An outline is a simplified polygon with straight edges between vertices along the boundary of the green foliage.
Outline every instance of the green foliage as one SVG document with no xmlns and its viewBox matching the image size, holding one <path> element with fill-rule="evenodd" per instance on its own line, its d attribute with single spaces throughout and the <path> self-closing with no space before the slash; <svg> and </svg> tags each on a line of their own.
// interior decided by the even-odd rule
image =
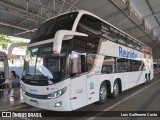
<svg viewBox="0 0 160 120">
<path fill-rule="evenodd" d="M 15 43 L 10 39 L 9 38 L 7 35 L 0 34 L 0 42 L 11 43 Z"/>
<path fill-rule="evenodd" d="M 14 42 L 10 39 L 9 38 L 7 35 L 0 34 L 0 45 L 4 48 L 2 49 L 7 49 L 7 45 L 8 43 L 12 43 Z"/>
<path fill-rule="evenodd" d="M 27 46 L 20 46 L 21 49 L 27 49 Z"/>
<path fill-rule="evenodd" d="M 21 43 L 25 41 L 22 39 L 14 42 L 17 43 Z M 21 49 L 27 49 L 27 46 L 20 46 Z"/>
<path fill-rule="evenodd" d="M 4 48 L 2 49 L 7 49 L 8 43 L 12 44 L 13 43 L 20 43 L 25 41 L 23 39 L 16 41 L 11 40 L 9 36 L 1 34 L 0 35 L 0 45 Z M 28 47 L 24 46 L 19 47 L 22 49 L 26 49 Z"/>
</svg>

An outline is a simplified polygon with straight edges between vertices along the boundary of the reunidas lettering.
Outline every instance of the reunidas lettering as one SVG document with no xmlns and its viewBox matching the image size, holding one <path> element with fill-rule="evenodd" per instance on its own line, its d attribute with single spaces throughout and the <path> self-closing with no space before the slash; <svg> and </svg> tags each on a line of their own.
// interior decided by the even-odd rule
<svg viewBox="0 0 160 120">
<path fill-rule="evenodd" d="M 120 57 L 129 58 L 137 58 L 138 57 L 136 53 L 135 54 L 133 50 L 128 51 L 121 48 L 123 47 L 119 46 L 119 55 Z"/>
</svg>

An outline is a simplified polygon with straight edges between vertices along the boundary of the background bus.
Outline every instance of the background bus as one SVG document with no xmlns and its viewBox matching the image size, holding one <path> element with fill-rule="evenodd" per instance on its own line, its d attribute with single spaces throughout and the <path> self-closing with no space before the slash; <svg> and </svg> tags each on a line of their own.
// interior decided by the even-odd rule
<svg viewBox="0 0 160 120">
<path fill-rule="evenodd" d="M 62 14 L 52 19 L 45 21 L 38 29 L 33 36 L 29 45 L 28 48 L 25 60 L 24 72 L 24 76 L 21 81 L 22 85 L 24 101 L 28 104 L 40 108 L 58 111 L 69 111 L 77 109 L 92 103 L 97 102 L 101 104 L 105 102 L 108 96 L 115 98 L 117 97 L 119 93 L 135 86 L 150 81 L 153 77 L 153 67 L 152 52 L 150 48 L 144 44 L 110 24 L 89 12 L 81 10 L 78 11 Z"/>
</svg>

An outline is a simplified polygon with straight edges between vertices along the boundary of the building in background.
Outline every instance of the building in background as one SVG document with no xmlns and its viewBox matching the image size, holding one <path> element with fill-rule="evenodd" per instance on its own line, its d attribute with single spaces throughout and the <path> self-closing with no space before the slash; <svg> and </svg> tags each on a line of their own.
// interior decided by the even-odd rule
<svg viewBox="0 0 160 120">
<path fill-rule="evenodd" d="M 21 46 L 23 47 L 17 47 L 13 49 L 10 60 L 8 60 L 9 66 L 9 71 L 13 71 L 12 70 L 16 71 L 16 72 L 19 76 L 21 79 L 22 75 L 23 68 L 25 53 L 26 55 L 26 49 L 27 47 L 25 46 Z M 28 39 L 24 39 L 16 37 L 9 36 L 9 40 L 10 38 L 13 42 L 14 43 L 26 42 L 30 42 L 30 40 Z M 0 51 L 2 51 L 6 53 L 8 53 L 8 50 L 9 46 L 13 43 L 7 43 L 7 49 L 3 49 L 2 45 L 0 45 Z"/>
</svg>

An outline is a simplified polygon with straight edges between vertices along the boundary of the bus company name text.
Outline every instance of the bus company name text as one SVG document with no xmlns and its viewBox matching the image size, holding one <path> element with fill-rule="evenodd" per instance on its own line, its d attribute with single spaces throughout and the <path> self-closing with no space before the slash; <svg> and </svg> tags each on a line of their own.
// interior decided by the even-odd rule
<svg viewBox="0 0 160 120">
<path fill-rule="evenodd" d="M 120 45 L 119 48 L 119 55 L 120 57 L 129 58 L 137 58 L 138 57 L 136 53 L 133 52 L 135 51 L 131 50 L 130 51 L 124 50 Z"/>
</svg>

